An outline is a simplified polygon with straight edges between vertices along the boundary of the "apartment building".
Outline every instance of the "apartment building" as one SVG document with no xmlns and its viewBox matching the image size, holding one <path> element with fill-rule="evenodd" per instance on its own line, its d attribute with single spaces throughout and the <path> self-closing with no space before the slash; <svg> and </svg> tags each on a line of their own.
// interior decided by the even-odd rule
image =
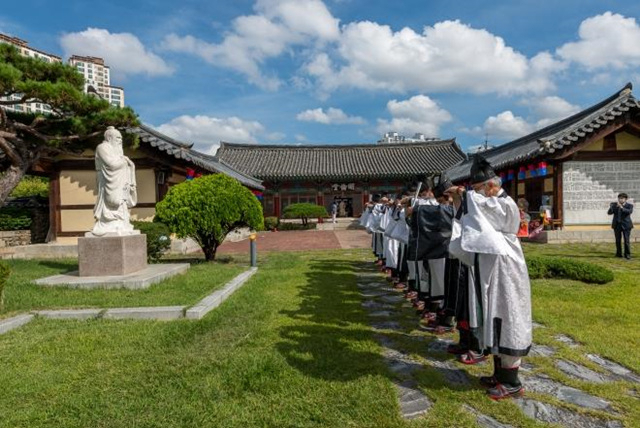
<svg viewBox="0 0 640 428">
<path fill-rule="evenodd" d="M 0 33 L 0 43 L 4 43 L 12 45 L 18 49 L 22 55 L 39 59 L 46 62 L 55 62 L 62 63 L 62 57 L 55 55 L 34 48 L 29 46 L 27 41 Z M 28 113 L 51 113 L 51 109 L 47 104 L 34 102 L 32 103 L 27 103 L 5 106 L 5 110 Z M 15 94 L 10 97 L 2 97 L 3 100 L 12 99 L 17 100 L 21 98 L 21 94 Z"/>
<path fill-rule="evenodd" d="M 69 60 L 69 64 L 75 67 L 85 77 L 85 92 L 90 93 L 95 93 L 115 106 L 124 107 L 124 88 L 110 85 L 110 67 L 104 63 L 104 59 L 97 57 L 73 55 Z"/>
</svg>

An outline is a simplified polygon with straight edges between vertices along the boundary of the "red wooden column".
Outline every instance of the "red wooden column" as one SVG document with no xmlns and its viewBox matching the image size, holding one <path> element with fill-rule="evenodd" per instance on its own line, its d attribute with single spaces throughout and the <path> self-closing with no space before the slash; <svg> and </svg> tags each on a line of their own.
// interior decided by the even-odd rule
<svg viewBox="0 0 640 428">
<path fill-rule="evenodd" d="M 317 196 L 317 205 L 324 206 L 324 194 L 322 191 L 318 191 Z"/>
<path fill-rule="evenodd" d="M 274 203 L 274 208 L 275 216 L 278 218 L 280 218 L 281 214 L 280 196 L 279 192 L 276 192 L 273 197 Z"/>
</svg>

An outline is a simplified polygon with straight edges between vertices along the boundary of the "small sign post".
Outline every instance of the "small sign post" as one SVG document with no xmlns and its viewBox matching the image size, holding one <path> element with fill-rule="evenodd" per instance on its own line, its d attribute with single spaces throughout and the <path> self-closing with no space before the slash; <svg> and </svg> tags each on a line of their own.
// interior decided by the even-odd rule
<svg viewBox="0 0 640 428">
<path fill-rule="evenodd" d="M 250 261 L 251 267 L 257 267 L 257 250 L 256 239 L 257 237 L 256 233 L 252 233 L 249 238 L 250 242 Z"/>
</svg>

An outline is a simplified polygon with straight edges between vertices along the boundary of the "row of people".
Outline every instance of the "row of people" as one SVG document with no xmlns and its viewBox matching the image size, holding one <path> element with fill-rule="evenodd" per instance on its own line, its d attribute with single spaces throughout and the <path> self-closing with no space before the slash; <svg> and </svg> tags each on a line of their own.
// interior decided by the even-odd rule
<svg viewBox="0 0 640 428">
<path fill-rule="evenodd" d="M 395 196 L 375 195 L 360 219 L 360 223 L 371 233 L 373 251 L 377 264 L 397 290 L 402 291 L 417 310 L 420 327 L 436 334 L 445 334 L 457 329 L 460 340 L 447 349 L 463 364 L 478 364 L 493 355 L 493 375 L 479 378 L 490 398 L 497 400 L 523 395 L 524 389 L 517 374 L 523 357 L 529 353 L 532 335 L 530 285 L 526 264 L 517 234 L 520 224 L 519 208 L 501 187 L 501 181 L 485 158 L 476 156 L 471 169 L 471 190 L 456 186 L 442 173 L 435 185 L 428 180 L 412 189 Z"/>
</svg>

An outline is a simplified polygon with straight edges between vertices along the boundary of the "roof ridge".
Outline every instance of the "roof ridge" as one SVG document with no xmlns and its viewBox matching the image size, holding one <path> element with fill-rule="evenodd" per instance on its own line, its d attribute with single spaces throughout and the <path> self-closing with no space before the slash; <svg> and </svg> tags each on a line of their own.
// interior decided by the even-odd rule
<svg viewBox="0 0 640 428">
<path fill-rule="evenodd" d="M 623 88 L 617 91 L 612 95 L 605 99 L 573 115 L 553 123 L 545 127 L 496 147 L 480 152 L 484 155 L 499 153 L 521 143 L 535 139 L 537 140 L 546 135 L 552 135 L 565 128 L 571 123 L 576 122 L 587 117 L 594 112 L 600 110 L 605 106 L 613 103 L 613 102 L 625 97 L 634 97 L 631 93 L 633 85 L 629 81 Z M 555 132 L 550 131 L 555 130 Z"/>
<path fill-rule="evenodd" d="M 319 149 L 342 148 L 361 148 L 365 149 L 377 148 L 381 149 L 395 147 L 408 147 L 406 146 L 416 147 L 453 144 L 457 145 L 455 137 L 452 138 L 429 141 L 398 143 L 389 144 L 385 143 L 367 143 L 345 144 L 262 144 L 240 143 L 233 143 L 221 141 L 218 151 L 225 149 L 249 149 L 253 150 L 257 149 L 284 149 L 288 150 L 295 149 Z"/>
</svg>

